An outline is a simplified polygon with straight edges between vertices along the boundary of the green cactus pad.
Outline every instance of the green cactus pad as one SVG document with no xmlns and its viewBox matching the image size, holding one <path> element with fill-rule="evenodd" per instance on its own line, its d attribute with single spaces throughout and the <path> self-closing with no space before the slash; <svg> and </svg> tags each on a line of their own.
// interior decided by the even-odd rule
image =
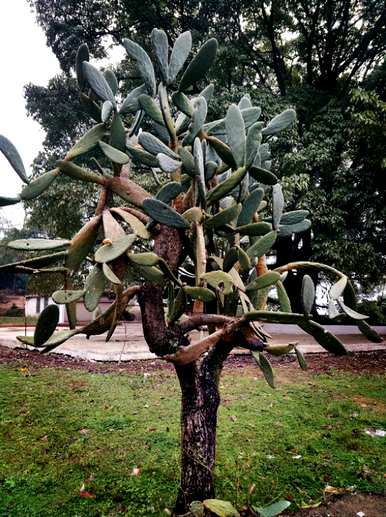
<svg viewBox="0 0 386 517">
<path fill-rule="evenodd" d="M 105 101 L 102 106 L 101 114 L 101 118 L 102 122 L 107 122 L 110 117 L 110 116 L 113 111 L 114 107 L 110 101 Z"/>
<path fill-rule="evenodd" d="M 168 67 L 169 48 L 167 35 L 164 31 L 160 29 L 154 28 L 151 33 L 151 38 L 155 53 L 159 66 L 160 71 L 164 82 L 167 83 L 168 79 Z"/>
<path fill-rule="evenodd" d="M 138 140 L 139 144 L 148 152 L 156 156 L 160 153 L 166 154 L 168 156 L 178 161 L 179 156 L 156 137 L 150 133 L 146 132 L 143 132 L 139 135 Z"/>
<path fill-rule="evenodd" d="M 83 69 L 83 61 L 89 61 L 89 50 L 87 44 L 83 43 L 79 47 L 76 54 L 75 69 L 78 83 L 80 90 L 84 89 L 86 85 L 86 80 Z"/>
<path fill-rule="evenodd" d="M 129 235 L 125 235 L 117 239 L 110 244 L 103 245 L 96 251 L 95 256 L 95 261 L 99 263 L 111 262 L 125 253 L 129 249 L 136 239 L 137 237 L 134 233 Z"/>
<path fill-rule="evenodd" d="M 258 167 L 254 165 L 250 167 L 248 171 L 251 177 L 256 180 L 256 181 L 265 185 L 273 185 L 277 184 L 278 180 L 277 176 L 268 170 L 261 167 Z"/>
<path fill-rule="evenodd" d="M 343 294 L 347 284 L 348 280 L 347 276 L 342 276 L 336 283 L 331 286 L 329 293 L 329 298 L 332 300 L 338 300 Z"/>
<path fill-rule="evenodd" d="M 289 127 L 293 124 L 296 119 L 296 112 L 292 109 L 288 109 L 273 118 L 269 123 L 262 131 L 263 135 L 266 136 L 273 135 Z"/>
<path fill-rule="evenodd" d="M 203 212 L 201 208 L 197 207 L 192 207 L 183 213 L 182 215 L 187 221 L 191 222 L 195 222 L 199 223 L 202 222 L 203 218 Z"/>
<path fill-rule="evenodd" d="M 257 188 L 251 192 L 249 196 L 244 200 L 242 205 L 242 209 L 238 218 L 237 226 L 243 226 L 252 222 L 253 216 L 257 210 L 263 198 L 264 194 L 264 190 L 261 188 Z"/>
<path fill-rule="evenodd" d="M 114 95 L 108 83 L 102 73 L 96 68 L 88 62 L 84 61 L 82 65 L 84 75 L 88 83 L 93 91 L 98 97 L 104 101 L 109 101 L 115 106 L 116 102 L 115 101 Z"/>
<path fill-rule="evenodd" d="M 38 269 L 46 267 L 51 265 L 61 260 L 64 260 L 68 255 L 68 251 L 62 251 L 53 254 L 45 255 L 38 257 L 15 262 L 3 265 L 0 266 L 0 271 L 13 272 L 20 271 L 20 268 L 25 267 L 32 269 Z"/>
<path fill-rule="evenodd" d="M 242 272 L 247 272 L 250 270 L 251 266 L 251 262 L 249 257 L 247 253 L 239 246 L 237 246 L 238 257 L 239 265 L 240 263 L 240 268 Z"/>
<path fill-rule="evenodd" d="M 206 119 L 208 109 L 206 99 L 203 97 L 197 97 L 192 103 L 194 108 L 191 117 L 191 123 L 190 127 L 189 132 L 184 138 L 183 145 L 190 145 L 199 132 L 202 128 Z"/>
<path fill-rule="evenodd" d="M 225 225 L 230 223 L 238 217 L 241 211 L 242 205 L 240 204 L 235 204 L 228 208 L 221 211 L 205 221 L 205 225 L 206 229 L 214 229 Z"/>
<path fill-rule="evenodd" d="M 184 286 L 183 288 L 186 294 L 187 294 L 192 298 L 201 300 L 205 302 L 210 302 L 216 300 L 216 296 L 214 292 L 207 288 L 202 287 L 198 287 Z"/>
<path fill-rule="evenodd" d="M 132 214 L 128 212 L 123 208 L 111 208 L 110 211 L 120 216 L 132 229 L 138 236 L 144 239 L 149 239 L 150 235 L 142 221 L 141 221 L 136 217 Z"/>
<path fill-rule="evenodd" d="M 123 123 L 122 118 L 118 113 L 115 113 L 112 120 L 110 128 L 110 134 L 109 143 L 113 148 L 117 149 L 122 152 L 125 152 L 126 148 L 126 132 L 125 127 Z"/>
<path fill-rule="evenodd" d="M 308 230 L 311 226 L 311 221 L 307 219 L 304 219 L 304 220 L 298 223 L 290 225 L 280 225 L 279 228 L 278 233 L 278 237 L 287 237 L 293 234 L 294 233 L 301 233 Z"/>
<path fill-rule="evenodd" d="M 246 291 L 250 291 L 255 290 L 264 289 L 273 285 L 277 283 L 281 278 L 280 274 L 274 271 L 270 271 L 258 277 L 246 286 Z"/>
<path fill-rule="evenodd" d="M 123 44 L 127 52 L 132 59 L 135 60 L 137 68 L 143 79 L 147 88 L 149 94 L 154 96 L 156 92 L 156 83 L 154 70 L 153 65 L 148 55 L 142 47 L 136 43 L 127 38 L 123 39 Z"/>
<path fill-rule="evenodd" d="M 143 84 L 133 89 L 128 95 L 127 95 L 122 104 L 118 112 L 122 114 L 130 113 L 135 114 L 139 109 L 139 103 L 138 99 L 141 94 L 145 94 L 147 92 L 147 88 L 145 84 Z"/>
<path fill-rule="evenodd" d="M 279 226 L 281 219 L 284 207 L 284 198 L 281 185 L 277 184 L 272 187 L 272 223 L 273 229 L 277 230 Z"/>
<path fill-rule="evenodd" d="M 106 262 L 103 262 L 102 269 L 104 275 L 112 284 L 116 285 L 120 285 L 121 283 L 121 281 L 111 268 L 110 268 Z"/>
<path fill-rule="evenodd" d="M 205 273 L 200 278 L 205 281 L 214 288 L 222 290 L 223 294 L 231 294 L 233 285 L 233 280 L 231 276 L 227 273 L 223 271 L 213 271 Z"/>
<path fill-rule="evenodd" d="M 86 132 L 73 146 L 68 152 L 66 156 L 66 160 L 71 160 L 78 156 L 82 155 L 89 151 L 96 146 L 99 141 L 105 136 L 106 132 L 106 126 L 103 124 L 98 124 Z M 111 108 L 113 106 L 110 100 L 105 102 L 110 102 Z"/>
<path fill-rule="evenodd" d="M 179 152 L 180 158 L 182 160 L 183 170 L 189 175 L 194 177 L 196 175 L 196 171 L 194 158 L 192 154 L 187 148 L 183 147 L 181 147 L 178 152 Z"/>
<path fill-rule="evenodd" d="M 265 351 L 274 356 L 280 357 L 289 353 L 294 349 L 294 345 L 292 344 L 275 344 L 271 345 L 268 345 L 265 349 Z"/>
<path fill-rule="evenodd" d="M 30 251 L 44 250 L 48 250 L 62 248 L 66 247 L 70 245 L 71 241 L 66 240 L 62 239 L 52 239 L 54 240 L 46 239 L 33 238 L 29 239 L 22 239 L 11 241 L 7 243 L 7 247 L 14 249 Z"/>
<path fill-rule="evenodd" d="M 158 153 L 157 156 L 158 163 L 161 169 L 165 172 L 170 174 L 175 172 L 181 168 L 182 164 L 183 163 L 179 161 L 174 159 L 167 155 L 162 153 Z"/>
<path fill-rule="evenodd" d="M 126 149 L 130 157 L 137 163 L 150 167 L 155 168 L 159 166 L 159 163 L 157 157 L 145 151 L 139 147 L 134 146 L 130 145 L 126 145 Z"/>
<path fill-rule="evenodd" d="M 171 305 L 168 316 L 168 323 L 170 324 L 178 320 L 184 313 L 186 309 L 186 295 L 184 289 L 180 288 L 177 293 L 176 297 Z"/>
<path fill-rule="evenodd" d="M 55 305 L 48 305 L 40 314 L 35 328 L 34 337 L 34 346 L 39 347 L 43 346 L 53 334 L 58 324 L 59 320 L 59 308 Z"/>
<path fill-rule="evenodd" d="M 106 71 L 105 69 L 104 74 L 103 74 L 113 93 L 115 95 L 117 94 L 119 87 L 118 80 L 115 74 L 112 70 L 108 69 Z"/>
<path fill-rule="evenodd" d="M 341 308 L 346 315 L 355 320 L 364 320 L 369 318 L 369 316 L 361 314 L 346 305 L 343 301 L 339 300 L 338 299 L 338 303 Z"/>
<path fill-rule="evenodd" d="M 245 164 L 246 140 L 244 120 L 238 107 L 233 103 L 228 109 L 225 121 L 226 131 L 228 146 L 230 147 L 232 154 L 237 166 L 240 167 Z"/>
<path fill-rule="evenodd" d="M 280 222 L 283 225 L 290 225 L 297 224 L 301 222 L 309 215 L 309 211 L 307 210 L 296 210 L 284 213 L 283 212 Z"/>
<path fill-rule="evenodd" d="M 12 205 L 17 203 L 20 202 L 21 198 L 19 197 L 9 198 L 11 197 L 0 196 L 0 207 L 2 207 Z"/>
<path fill-rule="evenodd" d="M 281 280 L 276 283 L 276 287 L 280 309 L 282 312 L 286 312 L 290 313 L 292 312 L 291 303 L 286 290 L 284 286 L 282 281 Z"/>
<path fill-rule="evenodd" d="M 214 62 L 217 52 L 218 44 L 216 39 L 213 38 L 208 40 L 203 44 L 186 69 L 181 79 L 179 86 L 179 91 L 186 91 L 191 86 L 201 80 L 206 74 Z"/>
<path fill-rule="evenodd" d="M 91 219 L 90 219 L 74 237 L 71 242 L 66 261 L 66 267 L 72 270 L 77 270 L 80 265 L 90 252 L 92 250 L 96 240 L 101 220 L 101 216 L 95 216 Z"/>
<path fill-rule="evenodd" d="M 156 199 L 146 198 L 143 203 L 143 208 L 146 213 L 153 219 L 157 222 L 163 224 L 177 228 L 185 228 L 189 227 L 189 223 L 175 210 L 171 207 L 165 203 Z"/>
<path fill-rule="evenodd" d="M 128 253 L 128 256 L 131 262 L 143 266 L 153 266 L 157 265 L 160 259 L 159 256 L 152 252 L 145 252 L 141 253 Z"/>
<path fill-rule="evenodd" d="M 57 290 L 59 291 L 55 291 L 52 295 L 52 300 L 57 304 L 65 304 L 74 302 L 82 298 L 84 294 L 84 290 Z"/>
<path fill-rule="evenodd" d="M 58 168 L 53 170 L 45 173 L 40 176 L 36 179 L 32 181 L 27 185 L 23 188 L 20 194 L 20 198 L 24 200 L 29 200 L 33 199 L 37 197 L 41 194 L 48 189 L 48 188 L 55 180 L 59 174 Z"/>
<path fill-rule="evenodd" d="M 248 169 L 253 163 L 260 146 L 262 137 L 260 123 L 254 123 L 249 129 L 247 134 L 246 143 L 246 165 Z"/>
<path fill-rule="evenodd" d="M 192 39 L 191 34 L 188 30 L 178 36 L 174 44 L 171 55 L 169 64 L 168 77 L 168 84 L 173 83 L 188 57 L 192 47 Z"/>
<path fill-rule="evenodd" d="M 172 181 L 167 183 L 157 192 L 156 197 L 159 200 L 167 204 L 168 204 L 180 194 L 181 194 L 182 190 L 181 183 Z"/>
<path fill-rule="evenodd" d="M 56 165 L 63 172 L 68 176 L 74 179 L 79 180 L 84 182 L 88 182 L 100 184 L 105 182 L 102 177 L 97 174 L 83 168 L 71 162 L 67 161 L 58 161 Z"/>
<path fill-rule="evenodd" d="M 301 367 L 302 370 L 307 370 L 308 368 L 305 358 L 303 354 L 297 346 L 294 346 L 295 353 L 300 367 Z"/>
<path fill-rule="evenodd" d="M 312 279 L 309 275 L 304 275 L 302 280 L 301 297 L 302 304 L 305 315 L 310 316 L 311 312 L 315 299 L 315 287 L 314 283 Z"/>
<path fill-rule="evenodd" d="M 105 155 L 108 158 L 113 162 L 119 164 L 124 164 L 128 163 L 130 159 L 128 155 L 106 143 L 100 140 L 99 145 L 102 151 Z"/>
<path fill-rule="evenodd" d="M 183 113 L 187 116 L 190 117 L 192 116 L 194 109 L 192 104 L 188 97 L 182 92 L 176 92 L 172 95 L 172 99 L 175 106 Z"/>
<path fill-rule="evenodd" d="M 272 231 L 272 225 L 266 222 L 261 222 L 259 223 L 252 223 L 236 227 L 235 232 L 239 233 L 243 235 L 254 236 L 262 236 L 266 234 L 271 231 Z"/>
<path fill-rule="evenodd" d="M 329 352 L 333 353 L 336 355 L 347 355 L 347 351 L 345 348 L 343 343 L 334 335 L 317 323 L 311 320 L 304 320 L 297 323 L 304 331 L 313 336 L 316 341 L 325 349 Z"/>
<path fill-rule="evenodd" d="M 275 388 L 274 375 L 272 367 L 269 361 L 265 356 L 265 355 L 260 352 L 252 352 L 252 355 L 260 368 L 263 374 L 266 381 L 269 385 L 271 388 Z"/>
<path fill-rule="evenodd" d="M 276 240 L 277 236 L 277 231 L 272 231 L 261 237 L 259 240 L 258 240 L 250 247 L 246 251 L 250 258 L 258 258 L 266 254 L 272 247 Z"/>
<path fill-rule="evenodd" d="M 99 265 L 95 265 L 90 272 L 86 279 L 85 285 L 84 298 L 84 303 L 87 310 L 91 312 L 95 310 L 97 307 L 105 289 L 106 283 L 106 279 L 104 274 L 102 270 Z"/>
<path fill-rule="evenodd" d="M 295 313 L 290 313 L 279 311 L 271 311 L 260 310 L 256 311 L 251 311 L 245 314 L 244 317 L 246 321 L 258 321 L 274 323 L 280 323 L 299 324 L 305 321 L 305 317 L 303 314 Z"/>
<path fill-rule="evenodd" d="M 207 199 L 207 203 L 211 204 L 223 198 L 237 186 L 244 179 L 246 172 L 246 168 L 242 167 L 232 174 L 224 181 L 218 185 L 208 192 Z"/>
<path fill-rule="evenodd" d="M 138 99 L 140 106 L 150 118 L 162 126 L 164 122 L 161 111 L 155 100 L 150 96 L 146 94 L 141 94 Z"/>
<path fill-rule="evenodd" d="M 363 335 L 369 340 L 376 343 L 381 343 L 384 341 L 382 336 L 377 333 L 374 329 L 370 327 L 366 321 L 362 320 L 357 320 L 356 322 L 357 326 Z"/>
<path fill-rule="evenodd" d="M 234 170 L 237 170 L 237 165 L 231 150 L 228 145 L 227 145 L 219 139 L 213 136 L 206 136 L 206 140 L 210 145 L 216 152 L 223 162 Z"/>
<path fill-rule="evenodd" d="M 144 267 L 139 266 L 140 273 L 141 273 L 144 278 L 150 282 L 155 283 L 161 284 L 164 282 L 165 278 L 163 273 L 158 267 L 152 266 L 148 267 L 146 266 L 142 266 Z"/>
<path fill-rule="evenodd" d="M 235 264 L 238 261 L 239 257 L 238 251 L 236 246 L 232 246 L 227 252 L 224 257 L 223 264 L 223 269 L 225 272 L 229 272 Z"/>
<path fill-rule="evenodd" d="M 18 175 L 23 182 L 27 184 L 29 183 L 23 162 L 21 158 L 19 153 L 16 148 L 9 139 L 2 135 L 0 135 L 0 151 L 6 158 L 12 167 Z M 6 205 L 0 205 L 1 207 Z"/>
</svg>

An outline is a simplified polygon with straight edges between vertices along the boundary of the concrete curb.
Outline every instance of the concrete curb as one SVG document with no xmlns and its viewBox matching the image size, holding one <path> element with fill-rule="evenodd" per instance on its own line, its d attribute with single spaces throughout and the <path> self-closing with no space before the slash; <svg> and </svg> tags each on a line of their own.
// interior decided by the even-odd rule
<svg viewBox="0 0 386 517">
<path fill-rule="evenodd" d="M 153 360 L 157 358 L 154 354 L 150 353 L 143 338 L 140 323 L 131 323 L 119 326 L 111 341 L 106 344 L 104 336 L 93 336 L 88 340 L 83 336 L 75 336 L 52 352 L 85 360 L 100 362 L 113 362 L 143 360 Z M 300 350 L 305 354 L 327 353 L 316 341 L 295 325 L 265 325 L 265 329 L 273 336 L 272 343 L 285 343 L 297 341 Z M 366 341 L 358 332 L 356 327 L 350 326 L 325 326 L 330 330 L 339 335 L 349 352 L 370 352 L 382 350 L 386 350 L 386 342 L 377 344 Z M 22 344 L 16 340 L 16 335 L 24 334 L 24 328 L 17 329 L 13 328 L 4 329 L 0 330 L 0 344 L 12 348 L 35 350 L 34 348 Z M 237 349 L 232 353 L 243 354 L 250 353 L 243 349 Z M 374 328 L 382 334 L 386 334 L 386 327 Z M 197 339 L 205 333 L 196 332 L 192 339 Z"/>
</svg>

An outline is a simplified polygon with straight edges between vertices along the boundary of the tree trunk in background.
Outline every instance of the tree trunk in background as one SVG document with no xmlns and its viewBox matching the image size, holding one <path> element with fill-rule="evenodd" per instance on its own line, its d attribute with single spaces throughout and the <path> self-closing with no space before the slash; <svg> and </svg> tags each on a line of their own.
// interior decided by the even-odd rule
<svg viewBox="0 0 386 517">
<path fill-rule="evenodd" d="M 193 501 L 201 501 L 214 497 L 214 485 L 213 472 L 215 461 L 217 417 L 217 412 L 220 400 L 218 388 L 218 375 L 209 368 L 204 360 L 201 364 L 198 360 L 196 363 L 185 366 L 177 366 L 176 369 L 181 388 L 181 480 L 175 508 L 175 515 L 182 515 L 188 511 L 189 504 Z"/>
<path fill-rule="evenodd" d="M 276 267 L 292 262 L 310 260 L 312 250 L 311 245 L 312 241 L 311 236 L 311 230 L 308 230 L 300 234 L 295 234 L 294 238 L 291 236 L 278 239 L 276 245 L 277 254 Z M 284 282 L 287 293 L 290 299 L 293 312 L 301 312 L 303 311 L 301 299 L 301 289 L 303 276 L 307 274 L 314 277 L 315 281 L 315 272 L 311 270 L 298 270 L 296 273 L 291 271 L 288 274 Z M 300 248 L 299 247 L 300 240 L 302 244 Z"/>
</svg>

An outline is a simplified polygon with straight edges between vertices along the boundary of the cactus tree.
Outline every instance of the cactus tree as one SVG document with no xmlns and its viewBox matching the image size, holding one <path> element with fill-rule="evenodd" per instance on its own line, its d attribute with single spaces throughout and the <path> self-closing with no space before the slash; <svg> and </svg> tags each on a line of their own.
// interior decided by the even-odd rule
<svg viewBox="0 0 386 517">
<path fill-rule="evenodd" d="M 266 258 L 279 238 L 308 229 L 311 224 L 306 210 L 286 211 L 280 182 L 271 169 L 269 141 L 295 122 L 295 112 L 289 108 L 266 123 L 260 120 L 261 108 L 253 105 L 248 95 L 229 107 L 223 119 L 207 121 L 208 106 L 214 93 L 213 83 L 199 89 L 217 53 L 217 41 L 209 38 L 187 64 L 192 44 L 189 31 L 180 35 L 169 52 L 168 38 L 163 31 L 154 29 L 151 35 L 153 62 L 146 51 L 128 38 L 122 42 L 130 59 L 135 63 L 143 83 L 123 97 L 116 77 L 111 71 L 101 72 L 90 63 L 87 45 L 78 48 L 76 66 L 81 99 L 86 110 L 97 123 L 73 146 L 55 168 L 30 182 L 17 150 L 7 138 L 0 136 L 0 148 L 25 184 L 18 198 L 0 198 L 0 206 L 35 198 L 66 176 L 76 181 L 92 182 L 100 187 L 99 200 L 94 215 L 71 240 L 32 239 L 9 242 L 11 248 L 36 252 L 31 258 L 3 266 L 2 270 L 42 275 L 53 271 L 63 275 L 63 288 L 52 295 L 56 303 L 66 305 L 70 323 L 70 330 L 55 332 L 58 316 L 57 305 L 50 305 L 41 313 L 33 336 L 17 338 L 45 354 L 76 334 L 93 335 L 107 333 L 106 342 L 110 339 L 129 301 L 136 296 L 140 305 L 144 337 L 152 353 L 174 365 L 182 391 L 181 432 L 181 482 L 175 510 L 177 515 L 186 512 L 191 502 L 214 497 L 213 472 L 215 457 L 216 418 L 219 401 L 219 377 L 225 360 L 235 346 L 251 351 L 269 384 L 274 386 L 274 377 L 268 356 L 295 352 L 302 368 L 306 367 L 304 359 L 295 345 L 270 345 L 263 322 L 294 323 L 309 332 L 328 352 L 346 354 L 343 344 L 310 318 L 316 290 L 310 276 L 305 274 L 302 289 L 304 313 L 293 313 L 285 287 L 285 277 L 288 270 L 310 268 L 322 271 L 334 281 L 329 294 L 329 312 L 332 319 L 342 312 L 355 321 L 370 339 L 379 339 L 355 308 L 355 299 L 351 283 L 344 274 L 329 266 L 307 262 L 292 263 L 272 269 L 268 268 Z M 130 179 L 131 162 L 160 185 L 155 197 Z M 95 316 L 92 322 L 82 327 L 76 326 L 75 302 L 80 299 Z M 101 295 L 108 285 L 115 294 L 115 299 L 103 314 L 95 314 Z M 89 273 L 83 287 L 74 289 L 74 276 L 84 262 Z M 276 290 L 280 311 L 267 311 L 267 298 L 269 290 Z M 94 170 L 79 165 L 79 157 L 86 153 L 93 156 Z M 191 331 L 208 328 L 208 334 L 197 340 L 190 339 Z"/>
</svg>

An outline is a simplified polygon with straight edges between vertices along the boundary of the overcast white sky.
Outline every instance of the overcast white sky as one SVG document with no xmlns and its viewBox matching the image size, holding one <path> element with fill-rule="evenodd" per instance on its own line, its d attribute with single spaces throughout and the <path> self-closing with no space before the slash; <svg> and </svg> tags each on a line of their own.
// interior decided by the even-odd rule
<svg viewBox="0 0 386 517">
<path fill-rule="evenodd" d="M 61 71 L 55 56 L 47 46 L 45 36 L 41 28 L 36 23 L 34 14 L 31 10 L 26 0 L 0 0 L 0 68 L 2 72 L 0 84 L 0 132 L 12 141 L 18 150 L 28 171 L 33 160 L 41 148 L 44 137 L 44 132 L 37 123 L 27 116 L 23 91 L 24 86 L 30 82 L 43 86 L 47 85 L 49 79 Z M 23 184 L 2 154 L 0 152 L 0 194 L 11 197 L 19 193 Z M 21 227 L 24 219 L 24 213 L 21 203 L 0 209 L 0 218 L 6 218 L 15 226 Z M 104 66 L 108 63 L 115 63 L 122 60 L 125 54 L 123 47 L 112 46 L 111 42 L 105 41 L 108 48 L 108 58 L 99 62 L 97 66 Z"/>
<path fill-rule="evenodd" d="M 46 85 L 49 79 L 59 71 L 58 63 L 54 55 L 46 45 L 44 33 L 36 23 L 34 16 L 26 0 L 0 0 L 0 63 L 2 74 L 0 85 L 0 133 L 6 136 L 14 143 L 22 157 L 28 171 L 33 160 L 41 147 L 45 135 L 38 123 L 27 117 L 23 92 L 24 85 L 30 82 L 40 85 Z M 2 195 L 11 196 L 18 194 L 23 184 L 0 152 L 0 191 Z M 24 216 L 23 207 L 19 204 L 0 209 L 0 215 L 8 219 L 16 226 L 21 226 Z"/>
</svg>

